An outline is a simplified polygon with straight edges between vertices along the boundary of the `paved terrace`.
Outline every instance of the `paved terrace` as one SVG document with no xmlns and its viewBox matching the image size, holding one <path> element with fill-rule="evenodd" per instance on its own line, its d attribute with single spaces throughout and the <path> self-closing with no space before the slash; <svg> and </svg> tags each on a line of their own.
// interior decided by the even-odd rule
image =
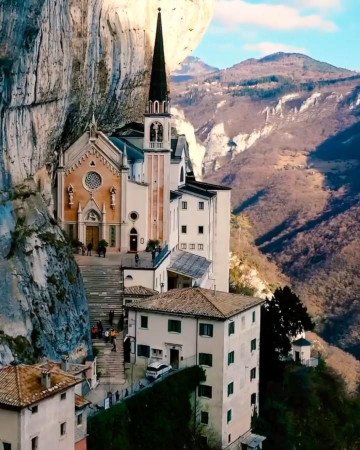
<svg viewBox="0 0 360 450">
<path fill-rule="evenodd" d="M 106 257 L 99 257 L 96 252 L 93 252 L 91 256 L 76 255 L 76 260 L 79 266 L 116 266 L 125 268 L 142 269 L 149 269 L 155 267 L 160 264 L 169 253 L 169 247 L 165 246 L 160 253 L 156 253 L 155 259 L 152 258 L 152 253 L 143 251 L 138 253 L 139 257 L 139 261 L 135 263 L 135 253 L 119 252 L 107 252 Z"/>
</svg>

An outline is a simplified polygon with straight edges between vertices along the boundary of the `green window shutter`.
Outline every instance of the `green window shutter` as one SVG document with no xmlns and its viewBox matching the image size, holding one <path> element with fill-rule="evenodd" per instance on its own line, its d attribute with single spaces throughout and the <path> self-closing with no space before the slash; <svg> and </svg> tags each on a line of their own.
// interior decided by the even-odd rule
<svg viewBox="0 0 360 450">
<path fill-rule="evenodd" d="M 181 333 L 181 321 L 177 320 L 173 320 L 169 319 L 168 322 L 168 331 L 171 332 Z"/>
<path fill-rule="evenodd" d="M 150 356 L 150 346 L 144 345 L 138 345 L 137 348 L 137 355 L 149 358 Z"/>
<path fill-rule="evenodd" d="M 204 336 L 213 337 L 213 326 L 212 324 L 204 323 L 200 323 L 199 330 L 199 332 L 200 336 Z"/>
<path fill-rule="evenodd" d="M 204 353 L 199 353 L 199 365 L 203 365 L 210 366 L 211 368 L 212 364 L 212 354 Z"/>
</svg>

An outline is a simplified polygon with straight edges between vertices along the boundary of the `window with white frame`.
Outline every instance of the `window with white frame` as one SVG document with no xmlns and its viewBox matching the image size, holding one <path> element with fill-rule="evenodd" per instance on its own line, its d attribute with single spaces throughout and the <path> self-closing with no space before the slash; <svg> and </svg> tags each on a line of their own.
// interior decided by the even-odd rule
<svg viewBox="0 0 360 450">
<path fill-rule="evenodd" d="M 187 226 L 186 225 L 182 225 L 181 228 L 181 233 L 183 234 L 187 234 Z"/>
<path fill-rule="evenodd" d="M 250 381 L 254 380 L 255 378 L 256 380 L 256 368 L 252 368 L 250 372 Z"/>
<path fill-rule="evenodd" d="M 229 365 L 234 363 L 234 355 L 235 357 L 234 351 L 232 351 L 228 353 L 228 365 Z"/>
<path fill-rule="evenodd" d="M 189 244 L 189 249 L 194 250 L 196 248 L 195 244 Z"/>
<path fill-rule="evenodd" d="M 200 234 L 204 234 L 204 226 L 198 226 L 198 233 Z"/>
<path fill-rule="evenodd" d="M 205 411 L 201 411 L 201 423 L 204 424 L 208 424 L 209 422 L 209 413 Z"/>
<path fill-rule="evenodd" d="M 153 348 L 151 349 L 152 357 L 157 358 L 162 358 L 163 354 L 163 350 L 161 349 Z"/>
<path fill-rule="evenodd" d="M 60 424 L 60 435 L 63 436 L 66 434 L 66 422 L 64 422 Z"/>
<path fill-rule="evenodd" d="M 227 411 L 227 423 L 229 423 L 232 419 L 232 411 L 231 409 Z"/>
<path fill-rule="evenodd" d="M 188 203 L 186 202 L 188 201 L 182 201 L 181 204 L 181 209 L 186 210 L 187 210 Z"/>
<path fill-rule="evenodd" d="M 204 250 L 204 245 L 202 244 L 198 244 L 198 250 Z"/>
<path fill-rule="evenodd" d="M 236 322 L 232 321 L 228 324 L 228 334 L 229 336 L 235 333 L 235 323 Z"/>
<path fill-rule="evenodd" d="M 140 320 L 141 322 L 140 327 L 143 328 L 147 329 L 148 327 L 148 316 L 140 316 Z"/>
<path fill-rule="evenodd" d="M 257 338 L 251 340 L 251 352 L 256 350 L 257 342 L 256 344 L 256 339 Z"/>
<path fill-rule="evenodd" d="M 251 406 L 256 405 L 256 393 L 252 393 L 251 396 Z"/>
<path fill-rule="evenodd" d="M 198 393 L 199 397 L 213 398 L 212 397 L 212 386 L 206 385 L 199 385 L 198 388 Z"/>
<path fill-rule="evenodd" d="M 200 336 L 204 336 L 213 337 L 213 324 L 204 323 L 200 323 L 199 326 L 199 334 Z"/>
<path fill-rule="evenodd" d="M 212 367 L 212 354 L 206 353 L 199 353 L 199 365 L 203 365 L 205 366 Z"/>
<path fill-rule="evenodd" d="M 200 210 L 204 210 L 204 203 L 205 202 L 201 201 L 199 202 L 198 203 L 198 209 Z"/>
<path fill-rule="evenodd" d="M 181 245 L 180 243 L 180 247 L 182 250 L 186 250 L 187 248 L 187 244 L 186 243 L 182 243 Z"/>
</svg>

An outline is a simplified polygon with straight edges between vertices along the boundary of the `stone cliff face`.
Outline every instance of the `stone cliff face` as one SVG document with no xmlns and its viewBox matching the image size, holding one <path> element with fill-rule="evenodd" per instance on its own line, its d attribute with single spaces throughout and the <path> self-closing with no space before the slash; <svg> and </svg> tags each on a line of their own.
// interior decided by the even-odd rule
<svg viewBox="0 0 360 450">
<path fill-rule="evenodd" d="M 212 15 L 213 0 L 51 0 L 0 0 L 0 259 L 2 297 L 0 304 L 0 364 L 9 361 L 16 354 L 31 356 L 32 352 L 56 357 L 64 353 L 83 354 L 89 343 L 86 300 L 80 277 L 62 236 L 52 219 L 53 200 L 51 194 L 51 186 L 59 152 L 70 145 L 86 128 L 94 114 L 101 128 L 109 131 L 129 121 L 139 119 L 144 109 L 156 22 L 157 7 L 162 7 L 166 52 L 169 71 L 185 58 L 200 40 Z"/>
</svg>

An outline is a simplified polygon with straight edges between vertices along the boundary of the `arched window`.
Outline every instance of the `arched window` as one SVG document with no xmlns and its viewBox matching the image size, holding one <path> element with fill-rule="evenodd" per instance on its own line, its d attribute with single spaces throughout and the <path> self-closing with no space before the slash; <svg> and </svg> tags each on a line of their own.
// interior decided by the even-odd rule
<svg viewBox="0 0 360 450">
<path fill-rule="evenodd" d="M 183 183 L 184 181 L 184 169 L 182 165 L 180 173 L 180 183 Z"/>
<path fill-rule="evenodd" d="M 154 101 L 153 106 L 153 112 L 156 114 L 160 113 L 159 112 L 159 101 L 155 100 L 157 101 Z"/>
<path fill-rule="evenodd" d="M 151 124 L 150 129 L 150 141 L 153 142 L 163 142 L 163 127 L 161 123 L 159 122 L 155 122 Z"/>
</svg>

